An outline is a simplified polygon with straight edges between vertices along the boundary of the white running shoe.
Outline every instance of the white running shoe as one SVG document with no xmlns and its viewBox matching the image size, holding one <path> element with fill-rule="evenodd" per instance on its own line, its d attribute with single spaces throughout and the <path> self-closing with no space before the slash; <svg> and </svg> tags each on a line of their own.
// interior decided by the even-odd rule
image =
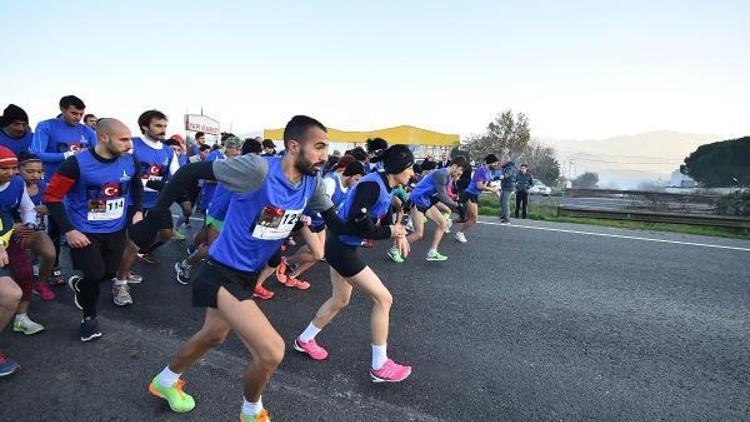
<svg viewBox="0 0 750 422">
<path fill-rule="evenodd" d="M 17 318 L 14 320 L 13 329 L 14 332 L 20 332 L 26 335 L 32 335 L 44 330 L 44 327 L 40 324 L 37 323 L 32 320 L 27 315 L 22 317 Z"/>
<path fill-rule="evenodd" d="M 465 233 L 458 231 L 455 236 L 455 240 L 456 240 L 461 243 L 467 243 L 467 240 L 464 234 Z"/>
<path fill-rule="evenodd" d="M 120 306 L 125 306 L 133 304 L 132 296 L 129 293 L 129 287 L 128 283 L 123 285 L 113 285 L 112 289 L 113 301 L 115 305 Z"/>
</svg>

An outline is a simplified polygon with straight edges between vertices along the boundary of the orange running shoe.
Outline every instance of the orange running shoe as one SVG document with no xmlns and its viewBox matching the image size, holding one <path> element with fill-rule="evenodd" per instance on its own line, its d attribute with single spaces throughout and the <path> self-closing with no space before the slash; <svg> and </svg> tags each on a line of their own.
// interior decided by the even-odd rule
<svg viewBox="0 0 750 422">
<path fill-rule="evenodd" d="M 259 298 L 265 300 L 269 300 L 273 298 L 275 293 L 265 288 L 261 285 L 257 285 L 259 286 L 256 286 L 253 293 L 253 297 Z"/>
</svg>

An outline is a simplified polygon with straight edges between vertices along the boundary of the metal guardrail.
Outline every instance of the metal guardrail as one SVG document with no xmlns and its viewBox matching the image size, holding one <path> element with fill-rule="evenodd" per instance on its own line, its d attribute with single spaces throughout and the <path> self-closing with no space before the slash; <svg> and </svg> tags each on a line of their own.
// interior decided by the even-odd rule
<svg viewBox="0 0 750 422">
<path fill-rule="evenodd" d="M 564 195 L 567 197 L 616 197 L 625 198 L 640 197 L 645 199 L 667 201 L 702 203 L 706 203 L 713 204 L 722 196 L 718 194 L 702 194 L 692 193 L 688 194 L 678 193 L 663 192 L 628 190 L 594 189 L 566 189 Z"/>
<path fill-rule="evenodd" d="M 686 214 L 663 213 L 659 212 L 600 209 L 585 208 L 565 206 L 558 206 L 557 216 L 584 217 L 623 220 L 657 223 L 684 224 L 733 228 L 750 229 L 750 219 L 738 217 Z"/>
</svg>

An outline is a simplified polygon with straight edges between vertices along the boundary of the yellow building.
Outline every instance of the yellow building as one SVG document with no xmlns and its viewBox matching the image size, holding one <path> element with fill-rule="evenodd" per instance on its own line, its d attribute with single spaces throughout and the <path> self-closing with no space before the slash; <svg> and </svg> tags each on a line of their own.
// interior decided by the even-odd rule
<svg viewBox="0 0 750 422">
<path fill-rule="evenodd" d="M 459 134 L 445 134 L 411 126 L 400 126 L 396 127 L 369 131 L 342 131 L 328 127 L 328 134 L 331 145 L 330 151 L 338 150 L 342 153 L 357 146 L 365 147 L 365 143 L 368 138 L 380 137 L 386 140 L 390 144 L 405 144 L 410 146 L 416 157 L 424 157 L 429 154 L 438 159 L 453 148 L 458 147 L 460 139 Z M 279 141 L 283 141 L 283 128 L 281 129 L 264 129 L 264 138 Z"/>
</svg>

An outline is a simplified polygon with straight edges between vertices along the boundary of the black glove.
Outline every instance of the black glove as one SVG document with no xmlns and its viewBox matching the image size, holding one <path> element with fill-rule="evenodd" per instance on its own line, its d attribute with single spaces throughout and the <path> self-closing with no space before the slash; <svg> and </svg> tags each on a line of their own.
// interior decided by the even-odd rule
<svg viewBox="0 0 750 422">
<path fill-rule="evenodd" d="M 146 184 L 146 187 L 157 191 L 161 191 L 163 188 L 165 184 L 163 181 L 149 180 L 148 180 Z"/>
</svg>

